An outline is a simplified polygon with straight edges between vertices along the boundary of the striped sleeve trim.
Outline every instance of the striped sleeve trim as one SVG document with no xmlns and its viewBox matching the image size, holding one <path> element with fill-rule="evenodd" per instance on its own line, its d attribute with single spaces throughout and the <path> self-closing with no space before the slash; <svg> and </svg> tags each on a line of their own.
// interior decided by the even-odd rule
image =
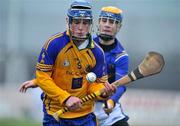
<svg viewBox="0 0 180 126">
<path fill-rule="evenodd" d="M 36 68 L 38 70 L 46 72 L 52 71 L 53 66 L 51 65 L 47 65 L 39 63 L 37 63 Z"/>
<path fill-rule="evenodd" d="M 124 50 L 123 52 L 117 55 L 116 58 L 115 62 L 116 62 L 121 58 L 125 56 L 129 56 L 128 55 Z"/>
<path fill-rule="evenodd" d="M 52 41 L 53 40 L 57 38 L 62 36 L 64 34 L 61 33 L 59 33 L 55 35 L 48 39 L 49 40 L 45 43 L 44 48 L 46 50 L 47 50 L 49 45 Z"/>
</svg>

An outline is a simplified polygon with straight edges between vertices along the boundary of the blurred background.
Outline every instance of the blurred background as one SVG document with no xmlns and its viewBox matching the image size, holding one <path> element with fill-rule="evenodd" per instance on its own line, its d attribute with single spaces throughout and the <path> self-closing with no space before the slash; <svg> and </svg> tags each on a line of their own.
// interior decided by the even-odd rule
<svg viewBox="0 0 180 126">
<path fill-rule="evenodd" d="M 97 26 L 97 18 L 101 7 L 110 5 L 118 7 L 122 9 L 124 14 L 123 25 L 117 37 L 118 37 L 130 56 L 130 70 L 135 68 L 149 51 L 156 51 L 160 53 L 164 56 L 166 63 L 164 70 L 159 74 L 152 77 L 145 78 L 129 84 L 126 92 L 120 100 L 123 104 L 124 112 L 130 117 L 129 122 L 131 126 L 180 126 L 180 84 L 180 48 L 180 0 L 88 0 L 93 4 L 94 24 L 94 30 L 93 34 L 96 34 Z M 40 98 L 41 89 L 29 89 L 25 95 L 18 92 L 21 83 L 34 77 L 35 65 L 41 48 L 46 40 L 52 35 L 58 32 L 63 32 L 66 28 L 66 22 L 65 20 L 68 8 L 72 0 L 0 0 L 0 126 L 40 126 L 42 119 L 42 104 Z"/>
</svg>

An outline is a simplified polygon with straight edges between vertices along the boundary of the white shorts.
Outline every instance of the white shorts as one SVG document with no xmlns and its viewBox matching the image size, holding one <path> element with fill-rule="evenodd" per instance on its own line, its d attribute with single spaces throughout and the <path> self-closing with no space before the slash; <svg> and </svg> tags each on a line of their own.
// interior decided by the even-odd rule
<svg viewBox="0 0 180 126">
<path fill-rule="evenodd" d="M 95 110 L 94 112 L 99 122 L 99 126 L 110 126 L 116 122 L 125 118 L 127 116 L 123 113 L 120 103 L 116 103 L 116 105 L 112 112 L 108 115 L 104 112 L 102 105 L 103 105 L 103 102 L 96 101 L 95 106 Z"/>
</svg>

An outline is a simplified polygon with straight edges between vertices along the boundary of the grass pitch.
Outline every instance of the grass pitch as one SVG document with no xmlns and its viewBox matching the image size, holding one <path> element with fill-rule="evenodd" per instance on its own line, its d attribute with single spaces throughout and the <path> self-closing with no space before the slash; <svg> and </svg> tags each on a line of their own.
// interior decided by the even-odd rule
<svg viewBox="0 0 180 126">
<path fill-rule="evenodd" d="M 3 119 L 2 117 L 0 120 L 0 126 L 39 126 L 43 125 L 39 122 L 35 122 L 34 120 L 20 119 L 5 118 Z"/>
</svg>

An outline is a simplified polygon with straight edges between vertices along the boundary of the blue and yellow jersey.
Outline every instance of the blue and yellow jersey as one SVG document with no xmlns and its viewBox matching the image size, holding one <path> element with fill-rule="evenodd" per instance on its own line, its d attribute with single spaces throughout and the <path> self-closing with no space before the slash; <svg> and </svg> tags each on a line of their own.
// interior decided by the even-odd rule
<svg viewBox="0 0 180 126">
<path fill-rule="evenodd" d="M 88 94 L 101 89 L 103 86 L 102 82 L 107 81 L 106 70 L 105 60 L 103 51 L 97 44 L 92 41 L 89 41 L 89 45 L 85 49 L 79 50 L 76 46 L 70 39 L 68 31 L 63 32 L 65 33 L 59 33 L 51 37 L 46 43 L 43 47 L 39 56 L 38 62 L 36 68 L 36 82 L 38 86 L 42 89 L 44 93 L 43 98 L 44 107 L 44 111 L 51 115 L 58 110 L 65 106 L 64 101 L 70 96 L 76 96 L 80 98 L 84 97 Z M 60 117 L 65 118 L 73 118 L 80 117 L 92 112 L 93 110 L 94 101 L 89 101 L 82 106 L 82 108 L 73 112 L 68 112 L 61 115 Z M 98 82 L 92 84 L 88 83 L 85 76 L 90 71 L 96 73 Z"/>
</svg>

